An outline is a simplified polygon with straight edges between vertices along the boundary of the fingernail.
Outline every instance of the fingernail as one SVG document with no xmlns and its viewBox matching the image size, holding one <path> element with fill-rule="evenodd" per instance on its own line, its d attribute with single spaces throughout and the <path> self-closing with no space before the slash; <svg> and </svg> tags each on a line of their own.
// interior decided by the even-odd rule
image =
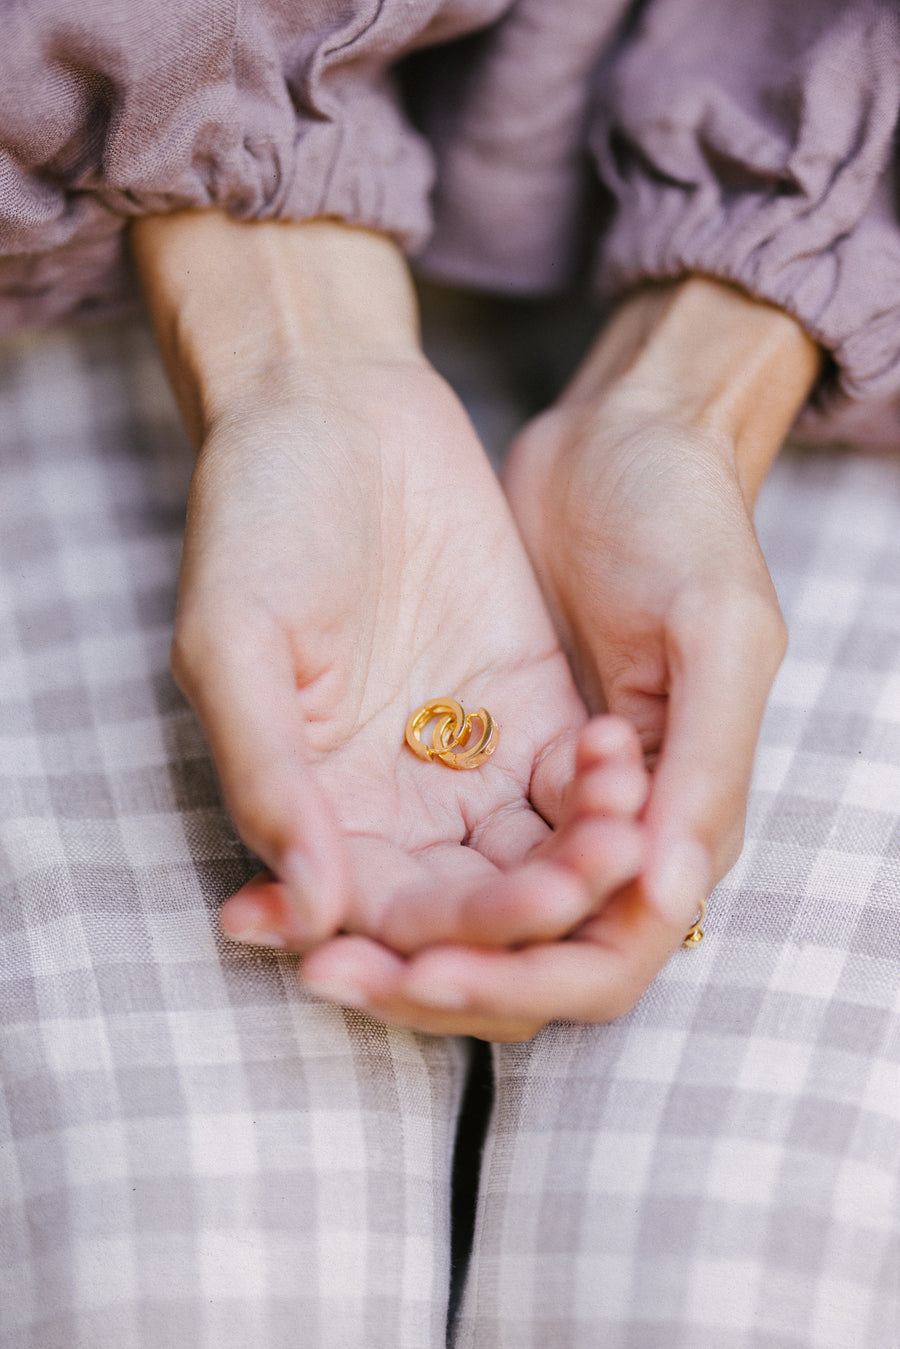
<svg viewBox="0 0 900 1349">
<path fill-rule="evenodd" d="M 272 949 L 284 949 L 287 944 L 284 936 L 271 926 L 272 916 L 267 905 L 261 904 L 247 894 L 232 897 L 221 912 L 221 927 L 224 934 L 229 940 Z"/>
<path fill-rule="evenodd" d="M 286 940 L 279 934 L 269 931 L 254 929 L 250 928 L 236 933 L 225 930 L 225 935 L 229 940 L 254 946 L 275 949 L 285 949 L 287 945 Z"/>
<path fill-rule="evenodd" d="M 315 996 L 324 1000 L 338 1005 L 361 1009 L 366 1007 L 368 1002 L 367 995 L 357 986 L 351 982 L 341 980 L 335 981 L 325 980 L 305 983 L 306 989 Z"/>
<path fill-rule="evenodd" d="M 695 917 L 701 901 L 707 899 L 710 883 L 710 860 L 707 851 L 698 843 L 690 841 L 673 844 L 664 855 L 658 867 L 646 877 L 646 887 L 649 898 L 663 917 L 674 922 L 689 924 Z"/>
</svg>

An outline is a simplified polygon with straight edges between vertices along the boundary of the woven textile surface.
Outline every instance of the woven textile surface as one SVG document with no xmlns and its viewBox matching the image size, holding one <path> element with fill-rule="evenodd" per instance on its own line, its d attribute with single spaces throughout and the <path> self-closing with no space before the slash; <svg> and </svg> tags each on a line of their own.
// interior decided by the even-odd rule
<svg viewBox="0 0 900 1349">
<path fill-rule="evenodd" d="M 203 738 L 168 674 L 168 647 L 190 454 L 144 328 L 124 324 L 20 339 L 0 351 L 0 1346 L 4 1349 L 287 1349 L 426 1349 L 446 1343 L 451 1156 L 469 1050 L 464 1042 L 405 1034 L 304 998 L 289 958 L 221 941 L 215 909 L 254 869 L 222 811 Z M 760 530 L 792 634 L 763 729 L 743 859 L 714 895 L 702 945 L 676 955 L 634 1012 L 610 1027 L 551 1026 L 529 1045 L 495 1047 L 496 1099 L 484 1157 L 473 1257 L 453 1341 L 463 1349 L 900 1349 L 900 458 L 796 451 L 779 461 L 760 502 Z M 476 421 L 505 431 L 515 412 L 475 392 Z"/>
<path fill-rule="evenodd" d="M 465 1043 L 397 1032 L 302 997 L 291 960 L 220 941 L 216 908 L 254 869 L 221 810 L 205 744 L 168 674 L 168 650 L 190 454 L 146 333 L 127 324 L 89 332 L 40 335 L 5 349 L 0 394 L 0 1192 L 0 1344 L 5 1349 L 129 1349 L 180 1345 L 224 1349 L 363 1345 L 420 1349 L 444 1343 L 449 1260 L 449 1162 L 466 1058 Z"/>
<path fill-rule="evenodd" d="M 497 1103 L 484 1161 L 474 1259 L 456 1349 L 849 1349 L 898 1349 L 900 1331 L 900 460 L 810 451 L 785 454 L 768 482 L 757 516 L 761 535 L 792 637 L 763 727 L 743 858 L 712 897 L 704 942 L 675 956 L 633 1013 L 609 1027 L 550 1027 L 528 1046 L 496 1046 Z"/>
</svg>

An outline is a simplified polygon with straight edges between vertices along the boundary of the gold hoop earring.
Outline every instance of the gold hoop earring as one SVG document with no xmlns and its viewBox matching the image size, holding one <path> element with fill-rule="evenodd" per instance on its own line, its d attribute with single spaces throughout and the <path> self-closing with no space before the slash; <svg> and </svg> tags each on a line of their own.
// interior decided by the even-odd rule
<svg viewBox="0 0 900 1349">
<path fill-rule="evenodd" d="M 706 916 L 707 908 L 705 900 L 701 900 L 698 914 L 694 922 L 688 930 L 682 942 L 682 948 L 689 949 L 696 946 L 702 941 L 704 936 L 703 925 Z"/>
<path fill-rule="evenodd" d="M 458 701 L 448 696 L 427 701 L 413 712 L 407 722 L 405 730 L 406 743 L 417 756 L 426 761 L 438 760 L 449 767 L 461 770 L 475 768 L 487 761 L 495 751 L 499 737 L 497 725 L 487 710 L 481 707 L 473 714 L 466 714 Z M 422 739 L 422 733 L 431 722 L 435 723 L 432 732 L 430 745 Z M 472 721 L 479 721 L 481 733 L 472 741 Z"/>
</svg>

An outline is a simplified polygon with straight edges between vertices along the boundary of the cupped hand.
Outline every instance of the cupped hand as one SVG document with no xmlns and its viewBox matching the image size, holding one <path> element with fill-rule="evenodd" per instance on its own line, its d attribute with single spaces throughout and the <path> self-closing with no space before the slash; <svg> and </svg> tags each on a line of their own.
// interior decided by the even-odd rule
<svg viewBox="0 0 900 1349">
<path fill-rule="evenodd" d="M 549 1020 L 607 1021 L 630 1009 L 681 942 L 701 902 L 739 854 L 756 741 L 768 693 L 784 651 L 785 631 L 774 590 L 757 543 L 748 502 L 726 445 L 710 432 L 623 407 L 619 400 L 575 400 L 563 402 L 527 428 L 512 451 L 505 478 L 509 498 L 580 683 L 594 709 L 608 709 L 633 727 L 653 776 L 643 819 L 647 851 L 640 877 L 613 897 L 565 940 L 532 942 L 519 951 L 444 944 L 403 957 L 356 936 L 340 937 L 311 954 L 308 971 L 319 987 L 389 1020 L 431 1031 L 506 1040 L 527 1039 Z"/>
<path fill-rule="evenodd" d="M 769 688 L 783 653 L 784 625 L 738 477 L 717 440 L 680 424 L 613 416 L 613 408 L 562 404 L 532 424 L 520 438 L 507 465 L 506 484 L 514 511 L 583 687 L 595 709 L 608 709 L 633 727 L 653 776 L 644 814 L 648 850 L 641 876 L 563 941 L 530 943 L 525 949 L 504 952 L 445 944 L 404 959 L 358 938 L 344 937 L 311 955 L 308 968 L 321 987 L 343 988 L 343 1000 L 422 1030 L 471 1034 L 492 1039 L 524 1039 L 550 1020 L 608 1021 L 629 1009 L 680 944 L 704 897 L 739 854 L 755 747 Z"/>
<path fill-rule="evenodd" d="M 623 715 L 636 727 L 654 778 L 646 816 L 651 850 L 643 880 L 664 906 L 670 885 L 663 874 L 670 849 L 691 843 L 705 854 L 709 882 L 719 879 L 734 862 L 741 848 L 747 794 L 761 720 L 771 684 L 784 653 L 785 628 L 736 473 L 713 438 L 675 424 L 620 422 L 607 415 L 565 410 L 550 412 L 523 435 L 509 464 L 506 482 L 516 515 L 590 705 Z"/>
<path fill-rule="evenodd" d="M 510 457 L 504 481 L 515 516 L 589 706 L 621 715 L 636 731 L 653 778 L 643 819 L 647 851 L 642 874 L 564 941 L 535 943 L 515 953 L 441 946 L 403 961 L 350 936 L 314 954 L 316 976 L 330 975 L 365 995 L 357 1004 L 422 1028 L 520 1040 L 554 1018 L 600 1021 L 617 1016 L 632 1006 L 683 938 L 706 894 L 739 855 L 754 753 L 766 700 L 785 647 L 785 627 L 751 519 L 756 492 L 820 369 L 818 347 L 789 316 L 724 284 L 701 277 L 639 291 L 619 309 L 557 405 L 525 429 Z"/>
<path fill-rule="evenodd" d="M 174 649 L 176 674 L 205 728 L 230 812 L 244 840 L 270 868 L 223 907 L 225 933 L 246 941 L 301 951 L 342 928 L 402 950 L 443 939 L 517 944 L 567 933 L 638 872 L 644 856 L 638 814 L 647 791 L 638 748 L 626 725 L 602 721 L 586 731 L 577 792 L 563 805 L 586 717 L 498 483 L 457 400 L 423 359 L 390 363 L 365 361 L 308 391 L 218 422 L 200 451 L 189 508 Z M 450 694 L 472 711 L 484 705 L 499 724 L 499 747 L 482 766 L 463 772 L 417 758 L 403 741 L 407 717 L 424 700 Z"/>
<path fill-rule="evenodd" d="M 620 308 L 556 406 L 526 429 L 510 457 L 505 482 L 514 513 L 589 706 L 623 715 L 637 729 L 653 779 L 647 808 L 648 856 L 640 884 L 659 913 L 677 912 L 680 892 L 719 880 L 739 855 L 755 749 L 769 690 L 785 650 L 786 634 L 776 595 L 754 531 L 752 512 L 760 485 L 820 368 L 818 347 L 788 315 L 725 284 L 700 277 L 681 282 L 638 291 Z"/>
<path fill-rule="evenodd" d="M 420 353 L 414 294 L 402 254 L 388 238 L 329 220 L 244 224 L 212 211 L 140 219 L 132 232 L 133 252 L 168 372 L 198 452 L 188 513 L 173 654 L 175 673 L 205 728 L 229 809 L 242 836 L 268 869 L 223 906 L 223 930 L 241 940 L 311 953 L 309 981 L 340 999 L 339 963 L 346 941 L 359 941 L 377 964 L 387 954 L 405 971 L 414 951 L 461 943 L 512 957 L 516 946 L 565 936 L 601 909 L 642 868 L 647 778 L 634 730 L 613 718 L 589 722 L 499 484 L 458 401 Z M 403 741 L 407 717 L 425 700 L 447 696 L 488 709 L 500 727 L 499 744 L 488 762 L 467 772 L 420 760 Z"/>
</svg>

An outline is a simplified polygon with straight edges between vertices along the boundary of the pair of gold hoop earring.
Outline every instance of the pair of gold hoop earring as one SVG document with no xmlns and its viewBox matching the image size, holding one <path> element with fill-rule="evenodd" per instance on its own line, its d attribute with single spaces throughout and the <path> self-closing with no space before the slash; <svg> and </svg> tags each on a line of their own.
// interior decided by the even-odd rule
<svg viewBox="0 0 900 1349">
<path fill-rule="evenodd" d="M 414 711 L 407 722 L 405 736 L 407 745 L 420 758 L 426 761 L 437 760 L 449 767 L 459 770 L 476 768 L 488 760 L 495 751 L 499 737 L 498 729 L 490 714 L 482 707 L 473 714 L 466 714 L 458 701 L 449 697 L 431 699 Z M 434 722 L 430 745 L 422 739 L 423 730 Z M 481 733 L 472 740 L 473 720 L 481 725 Z"/>
<path fill-rule="evenodd" d="M 408 719 L 405 730 L 406 744 L 423 761 L 436 760 L 455 770 L 473 769 L 486 762 L 496 750 L 500 732 L 489 712 L 481 706 L 474 714 L 466 714 L 458 701 L 450 697 L 430 699 L 416 709 Z M 703 926 L 707 912 L 705 901 L 701 901 L 698 915 L 683 939 L 682 947 L 689 950 L 703 941 Z M 430 744 L 423 740 L 423 731 L 433 722 Z M 480 734 L 472 740 L 473 721 L 477 721 L 481 728 Z"/>
</svg>

